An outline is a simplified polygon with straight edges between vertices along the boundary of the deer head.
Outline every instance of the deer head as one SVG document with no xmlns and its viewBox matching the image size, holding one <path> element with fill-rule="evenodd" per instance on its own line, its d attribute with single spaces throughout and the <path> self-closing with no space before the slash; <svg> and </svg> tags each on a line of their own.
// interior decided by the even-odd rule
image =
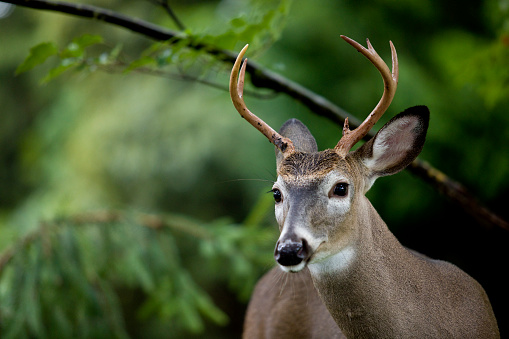
<svg viewBox="0 0 509 339">
<path fill-rule="evenodd" d="M 396 91 L 398 79 L 398 63 L 396 51 L 391 41 L 392 61 L 392 73 L 367 39 L 368 49 L 348 37 L 341 37 L 370 60 L 381 73 L 384 84 L 384 92 L 378 104 L 359 127 L 351 131 L 346 118 L 343 130 L 343 136 L 334 148 L 319 152 L 314 138 L 305 125 L 295 119 L 287 120 L 278 133 L 248 110 L 242 97 L 246 63 L 242 65 L 237 83 L 238 70 L 247 46 L 240 53 L 231 73 L 230 90 L 233 103 L 241 115 L 268 138 L 276 147 L 277 169 L 278 178 L 272 189 L 275 201 L 275 210 L 281 233 L 275 249 L 275 259 L 284 270 L 294 272 L 302 270 L 306 265 L 316 263 L 337 254 L 344 256 L 343 264 L 353 259 L 362 232 L 362 220 L 369 219 L 366 193 L 378 177 L 394 174 L 406 167 L 420 152 L 423 146 L 428 125 L 429 113 L 425 105 L 411 108 L 393 118 L 370 140 L 355 151 L 350 152 L 351 148 L 366 135 L 388 108 Z"/>
</svg>

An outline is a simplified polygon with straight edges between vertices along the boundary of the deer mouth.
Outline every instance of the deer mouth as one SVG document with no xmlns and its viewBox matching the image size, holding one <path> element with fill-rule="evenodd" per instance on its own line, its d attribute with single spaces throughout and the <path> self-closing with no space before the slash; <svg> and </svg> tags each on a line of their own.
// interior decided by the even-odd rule
<svg viewBox="0 0 509 339">
<path fill-rule="evenodd" d="M 274 257 L 276 261 L 281 267 L 284 271 L 291 272 L 295 273 L 300 271 L 306 266 L 310 259 L 312 255 L 312 251 L 308 243 L 305 239 L 295 240 L 288 239 L 284 241 L 278 241 L 274 253 Z"/>
</svg>

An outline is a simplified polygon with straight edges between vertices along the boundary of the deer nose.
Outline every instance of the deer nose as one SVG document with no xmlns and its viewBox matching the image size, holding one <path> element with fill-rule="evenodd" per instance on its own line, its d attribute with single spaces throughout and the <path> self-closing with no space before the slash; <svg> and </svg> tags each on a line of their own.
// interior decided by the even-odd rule
<svg viewBox="0 0 509 339">
<path fill-rule="evenodd" d="M 274 254 L 275 259 L 280 265 L 285 266 L 294 266 L 300 264 L 304 260 L 308 258 L 309 252 L 309 248 L 306 239 L 301 239 L 297 241 L 287 239 L 283 242 L 279 241 L 277 242 Z"/>
</svg>

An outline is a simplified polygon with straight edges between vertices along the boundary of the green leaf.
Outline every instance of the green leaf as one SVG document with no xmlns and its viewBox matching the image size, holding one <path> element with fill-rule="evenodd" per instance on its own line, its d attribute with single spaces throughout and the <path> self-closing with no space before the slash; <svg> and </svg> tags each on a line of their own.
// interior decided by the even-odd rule
<svg viewBox="0 0 509 339">
<path fill-rule="evenodd" d="M 236 17 L 238 18 L 233 18 L 230 22 L 231 26 L 233 27 L 237 27 L 237 28 L 245 26 L 247 23 L 244 17 Z"/>
<path fill-rule="evenodd" d="M 182 322 L 185 327 L 191 332 L 197 334 L 203 332 L 204 328 L 204 324 L 202 320 L 196 310 L 187 298 L 179 298 L 179 315 Z"/>
<path fill-rule="evenodd" d="M 79 37 L 74 38 L 71 43 L 69 43 L 67 47 L 59 54 L 62 59 L 69 58 L 76 58 L 83 57 L 85 49 L 90 46 L 95 44 L 102 43 L 104 39 L 100 36 L 86 34 Z"/>
<path fill-rule="evenodd" d="M 228 316 L 220 309 L 215 305 L 209 295 L 198 290 L 196 290 L 194 294 L 196 306 L 197 306 L 201 313 L 217 324 L 221 326 L 225 326 L 229 321 Z"/>
<path fill-rule="evenodd" d="M 124 73 L 128 73 L 133 70 L 138 68 L 152 64 L 156 64 L 156 60 L 153 58 L 149 56 L 145 56 L 132 62 L 124 71 Z"/>
<path fill-rule="evenodd" d="M 41 263 L 40 257 L 41 247 L 41 243 L 36 243 L 28 251 L 26 259 L 26 270 L 31 273 L 25 275 L 22 287 L 21 302 L 21 309 L 26 318 L 26 324 L 32 333 L 38 336 L 43 336 L 43 325 L 41 319 L 41 314 L 40 301 L 38 292 L 39 282 L 39 271 Z"/>
<path fill-rule="evenodd" d="M 103 39 L 101 36 L 97 35 L 84 34 L 83 36 L 77 37 L 73 39 L 73 43 L 77 44 L 79 47 L 83 48 L 83 49 L 95 44 L 103 43 Z"/>
<path fill-rule="evenodd" d="M 108 58 L 110 60 L 116 60 L 120 54 L 123 48 L 123 44 L 117 44 L 114 49 L 110 51 Z"/>
<path fill-rule="evenodd" d="M 81 60 L 80 59 L 70 58 L 66 58 L 61 61 L 60 65 L 50 70 L 46 76 L 41 80 L 41 83 L 46 83 L 52 80 L 66 71 L 71 68 L 80 64 Z"/>
<path fill-rule="evenodd" d="M 29 70 L 30 70 L 36 66 L 41 64 L 45 62 L 48 57 L 58 54 L 58 49 L 54 43 L 50 42 L 46 42 L 37 45 L 31 48 L 29 54 L 22 64 L 18 66 L 16 70 L 16 74 L 20 74 Z"/>
</svg>

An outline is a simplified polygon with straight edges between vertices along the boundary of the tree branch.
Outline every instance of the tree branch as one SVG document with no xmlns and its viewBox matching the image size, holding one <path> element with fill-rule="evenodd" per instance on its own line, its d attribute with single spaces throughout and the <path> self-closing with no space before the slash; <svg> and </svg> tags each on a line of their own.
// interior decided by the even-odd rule
<svg viewBox="0 0 509 339">
<path fill-rule="evenodd" d="M 182 34 L 178 33 L 139 19 L 134 18 L 103 8 L 81 4 L 75 4 L 58 1 L 32 0 L 10 0 L 4 2 L 35 9 L 53 11 L 91 19 L 108 23 L 131 30 L 156 40 L 168 40 L 175 37 L 186 37 Z"/>
<path fill-rule="evenodd" d="M 214 46 L 194 41 L 191 36 L 155 25 L 137 18 L 133 18 L 110 10 L 94 6 L 68 3 L 60 1 L 32 0 L 6 0 L 5 2 L 25 7 L 42 10 L 48 10 L 104 22 L 119 26 L 140 34 L 157 41 L 164 41 L 171 40 L 175 42 L 189 40 L 189 48 L 205 51 L 219 60 L 234 64 L 237 53 L 221 49 Z M 250 62 L 247 66 L 246 72 L 250 74 L 252 83 L 257 87 L 271 89 L 275 91 L 284 93 L 307 106 L 314 113 L 325 117 L 342 126 L 344 120 L 348 113 L 324 98 L 295 83 L 260 66 L 254 62 Z M 349 116 L 350 125 L 354 128 L 361 122 Z"/>
<path fill-rule="evenodd" d="M 199 221 L 175 214 L 157 215 L 141 213 L 134 216 L 129 213 L 113 210 L 107 210 L 105 211 L 92 212 L 68 217 L 63 219 L 45 222 L 41 222 L 39 227 L 23 236 L 12 245 L 0 253 L 0 277 L 8 264 L 19 250 L 25 248 L 42 236 L 51 232 L 65 224 L 71 224 L 75 226 L 82 226 L 95 224 L 106 225 L 116 223 L 134 222 L 140 226 L 150 228 L 158 231 L 167 228 L 171 229 L 180 233 L 189 235 L 195 238 L 206 239 L 211 239 L 213 235 L 200 225 Z"/>
<path fill-rule="evenodd" d="M 509 231 L 509 223 L 505 220 L 490 210 L 482 204 L 460 183 L 452 179 L 442 172 L 435 168 L 425 161 L 416 159 L 406 168 L 413 174 L 425 181 L 438 191 L 460 206 L 468 214 L 475 218 L 480 224 L 489 229 L 493 228 L 493 226 L 499 227 Z"/>
<path fill-rule="evenodd" d="M 183 33 L 172 31 L 142 20 L 126 16 L 116 12 L 98 7 L 78 4 L 74 4 L 58 1 L 34 0 L 4 0 L 4 2 L 31 8 L 58 12 L 105 22 L 136 32 L 154 40 L 163 41 L 169 40 L 176 41 L 189 40 L 188 47 L 198 50 L 203 50 L 219 59 L 234 64 L 237 54 L 230 51 L 220 49 L 214 46 L 195 41 L 189 36 Z M 286 94 L 305 105 L 311 112 L 329 119 L 341 127 L 348 113 L 321 96 L 281 76 L 267 70 L 255 63 L 249 62 L 246 70 L 251 76 L 251 82 L 257 87 L 270 89 Z M 475 199 L 462 184 L 453 180 L 427 163 L 417 159 L 409 166 L 408 170 L 430 184 L 434 188 L 445 195 L 451 200 L 463 208 L 465 212 L 477 219 L 480 224 L 490 227 L 494 225 L 509 230 L 509 223 L 489 210 Z M 359 121 L 349 116 L 350 127 L 354 128 L 359 125 Z M 365 138 L 371 138 L 374 133 L 370 133 Z"/>
</svg>

